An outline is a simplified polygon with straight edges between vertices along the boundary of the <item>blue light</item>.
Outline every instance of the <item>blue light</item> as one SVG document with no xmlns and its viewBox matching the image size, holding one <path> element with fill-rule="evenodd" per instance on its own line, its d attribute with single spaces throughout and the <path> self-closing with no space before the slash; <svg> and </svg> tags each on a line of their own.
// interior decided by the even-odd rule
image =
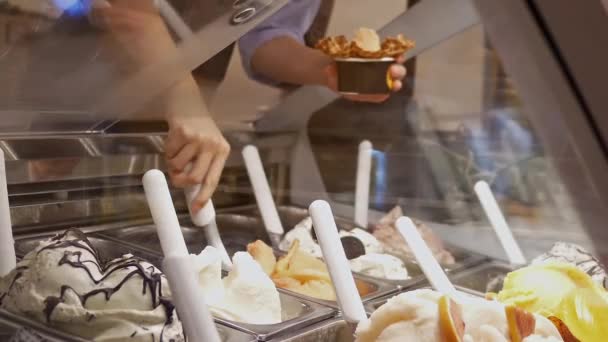
<svg viewBox="0 0 608 342">
<path fill-rule="evenodd" d="M 387 190 L 387 162 L 386 155 L 384 152 L 377 150 L 372 150 L 372 160 L 375 161 L 375 173 L 373 174 L 374 178 L 375 186 L 375 191 L 373 195 L 373 203 L 379 204 L 383 204 L 384 197 Z"/>
<path fill-rule="evenodd" d="M 80 17 L 85 16 L 89 13 L 91 6 L 91 0 L 52 0 L 54 5 L 64 13 L 62 14 L 71 17 Z"/>
</svg>

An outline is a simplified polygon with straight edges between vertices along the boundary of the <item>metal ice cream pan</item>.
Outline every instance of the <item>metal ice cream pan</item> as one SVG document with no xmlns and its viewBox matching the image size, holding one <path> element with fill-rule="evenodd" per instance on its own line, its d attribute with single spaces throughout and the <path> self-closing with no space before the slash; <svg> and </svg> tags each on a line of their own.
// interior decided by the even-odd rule
<svg viewBox="0 0 608 342">
<path fill-rule="evenodd" d="M 359 274 L 353 273 L 353 277 L 359 290 L 362 290 L 366 293 L 361 296 L 361 298 L 364 302 L 399 291 L 399 287 L 393 284 L 363 275 Z M 331 301 L 317 298 L 298 293 L 288 289 L 281 288 L 281 290 L 293 296 L 336 309 L 340 309 L 337 301 Z M 273 250 L 277 259 L 286 254 L 287 253 L 283 251 Z"/>
<path fill-rule="evenodd" d="M 257 340 L 255 336 L 246 333 L 229 327 L 223 326 L 219 324 L 216 324 L 220 337 L 223 342 L 252 342 Z"/>
<path fill-rule="evenodd" d="M 323 342 L 327 341 L 336 342 L 354 342 L 353 333 L 351 327 L 346 324 L 342 318 L 335 318 L 330 320 L 324 321 L 297 331 L 293 331 L 286 335 L 270 340 L 273 342 L 283 341 L 284 342 Z"/>
<path fill-rule="evenodd" d="M 221 237 L 230 256 L 239 251 L 245 251 L 247 244 L 259 240 L 270 243 L 262 221 L 258 218 L 235 214 L 217 214 L 216 221 Z M 95 235 L 120 242 L 128 241 L 128 243 L 158 254 L 162 254 L 161 245 L 154 225 L 150 224 L 110 230 L 96 233 Z M 207 244 L 204 232 L 204 228 L 195 226 L 187 220 L 183 220 L 181 229 L 189 252 L 197 254 L 201 252 Z"/>
<path fill-rule="evenodd" d="M 502 283 L 501 279 L 509 273 L 516 269 L 514 266 L 504 263 L 496 261 L 492 261 L 477 266 L 473 268 L 454 274 L 450 276 L 451 281 L 456 285 L 470 290 L 482 295 L 489 291 L 496 292 L 502 290 Z M 488 288 L 490 284 L 494 288 Z"/>
<path fill-rule="evenodd" d="M 46 341 L 57 342 L 61 341 L 74 342 L 82 342 L 87 340 L 55 329 L 46 325 L 28 318 L 17 315 L 4 310 L 0 309 L 0 341 L 4 341 L 8 340 L 17 334 L 25 339 L 18 339 L 18 341 L 29 341 L 33 342 L 38 341 Z M 216 324 L 220 337 L 223 342 L 253 342 L 257 340 L 255 336 L 246 333 L 232 328 Z"/>
<path fill-rule="evenodd" d="M 279 289 L 282 311 L 282 322 L 277 324 L 261 325 L 238 322 L 217 318 L 214 319 L 221 324 L 256 336 L 259 341 L 266 341 L 286 333 L 298 330 L 324 320 L 335 316 L 337 312 L 330 308 L 317 304 L 313 302 L 294 297 L 289 294 L 284 289 Z"/>
</svg>

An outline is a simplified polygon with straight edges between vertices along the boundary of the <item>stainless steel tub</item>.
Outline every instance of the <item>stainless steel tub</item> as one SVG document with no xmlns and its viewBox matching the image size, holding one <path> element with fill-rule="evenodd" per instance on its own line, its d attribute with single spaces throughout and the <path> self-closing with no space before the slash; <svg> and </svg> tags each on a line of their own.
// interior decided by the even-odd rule
<svg viewBox="0 0 608 342">
<path fill-rule="evenodd" d="M 352 274 L 359 290 L 364 290 L 367 294 L 361 296 L 362 301 L 366 302 L 382 296 L 388 295 L 399 291 L 399 287 L 384 281 L 358 274 Z M 335 309 L 339 309 L 339 304 L 335 301 L 330 301 L 305 295 L 286 289 L 280 289 L 283 291 L 293 296 L 330 307 Z M 277 258 L 285 254 L 283 251 L 274 251 Z"/>
<path fill-rule="evenodd" d="M 217 324 L 216 326 L 218 330 L 220 337 L 223 342 L 252 342 L 257 340 L 255 336 L 224 326 Z"/>
<path fill-rule="evenodd" d="M 482 264 L 475 267 L 456 274 L 450 277 L 454 284 L 481 294 L 485 294 L 488 290 L 499 291 L 502 287 L 502 283 L 500 280 L 508 273 L 516 269 L 512 266 L 501 262 L 492 261 L 487 263 Z M 489 289 L 488 285 L 494 281 L 493 289 Z"/>
<path fill-rule="evenodd" d="M 7 341 L 20 330 L 33 331 L 42 337 L 44 341 L 52 341 L 82 342 L 86 340 L 73 335 L 64 333 L 49 327 L 43 324 L 24 317 L 13 314 L 4 310 L 0 310 L 0 341 Z M 220 325 L 216 325 L 222 341 L 225 342 L 252 342 L 257 340 L 255 336 L 246 333 L 232 328 Z M 31 342 L 39 341 L 37 339 L 32 339 Z"/>
<path fill-rule="evenodd" d="M 259 341 L 265 341 L 275 337 L 289 332 L 298 330 L 313 324 L 335 316 L 336 312 L 335 310 L 320 305 L 313 302 L 301 300 L 290 295 L 285 291 L 280 290 L 281 303 L 282 307 L 282 318 L 283 322 L 277 324 L 265 325 L 259 325 L 243 323 L 220 319 L 215 319 L 220 323 L 238 330 L 255 335 Z"/>
<path fill-rule="evenodd" d="M 322 322 L 301 330 L 292 332 L 289 334 L 276 339 L 270 340 L 273 342 L 283 341 L 288 342 L 324 342 L 328 341 L 335 342 L 353 342 L 354 340 L 351 327 L 344 322 L 340 317 Z"/>
<path fill-rule="evenodd" d="M 259 239 L 269 243 L 269 241 L 263 224 L 260 219 L 237 214 L 217 214 L 216 221 L 221 237 L 230 256 L 236 252 L 246 250 L 247 244 Z M 109 230 L 97 233 L 96 235 L 116 241 L 122 242 L 126 241 L 130 244 L 157 253 L 162 254 L 160 241 L 156 232 L 155 226 L 150 224 L 118 229 Z M 194 226 L 191 222 L 183 219 L 182 226 L 182 232 L 188 248 L 191 253 L 199 253 L 208 244 L 204 234 L 204 228 Z"/>
</svg>

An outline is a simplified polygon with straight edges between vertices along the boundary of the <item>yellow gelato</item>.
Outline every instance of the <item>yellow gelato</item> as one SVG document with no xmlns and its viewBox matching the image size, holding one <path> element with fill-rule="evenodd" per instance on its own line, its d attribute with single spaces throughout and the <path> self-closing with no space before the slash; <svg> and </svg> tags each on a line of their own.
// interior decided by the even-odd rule
<svg viewBox="0 0 608 342">
<path fill-rule="evenodd" d="M 529 266 L 509 273 L 505 279 L 503 290 L 497 294 L 497 299 L 503 303 L 517 306 L 528 311 L 548 317 L 554 316 L 563 321 L 569 329 L 579 340 L 587 342 L 604 341 L 608 333 L 608 325 L 598 322 L 608 322 L 608 293 L 600 286 L 595 283 L 589 275 L 572 265 L 564 263 L 548 263 L 546 264 Z"/>
</svg>

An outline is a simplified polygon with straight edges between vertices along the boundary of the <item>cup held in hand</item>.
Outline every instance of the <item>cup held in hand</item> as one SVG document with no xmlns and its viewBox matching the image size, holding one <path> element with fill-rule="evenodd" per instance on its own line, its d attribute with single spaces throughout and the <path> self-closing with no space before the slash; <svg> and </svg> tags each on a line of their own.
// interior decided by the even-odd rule
<svg viewBox="0 0 608 342">
<path fill-rule="evenodd" d="M 390 66 L 395 63 L 395 59 L 391 57 L 374 59 L 354 58 L 335 58 L 338 76 L 338 91 L 343 94 L 388 94 L 392 89 L 392 79 L 390 75 Z"/>
</svg>

